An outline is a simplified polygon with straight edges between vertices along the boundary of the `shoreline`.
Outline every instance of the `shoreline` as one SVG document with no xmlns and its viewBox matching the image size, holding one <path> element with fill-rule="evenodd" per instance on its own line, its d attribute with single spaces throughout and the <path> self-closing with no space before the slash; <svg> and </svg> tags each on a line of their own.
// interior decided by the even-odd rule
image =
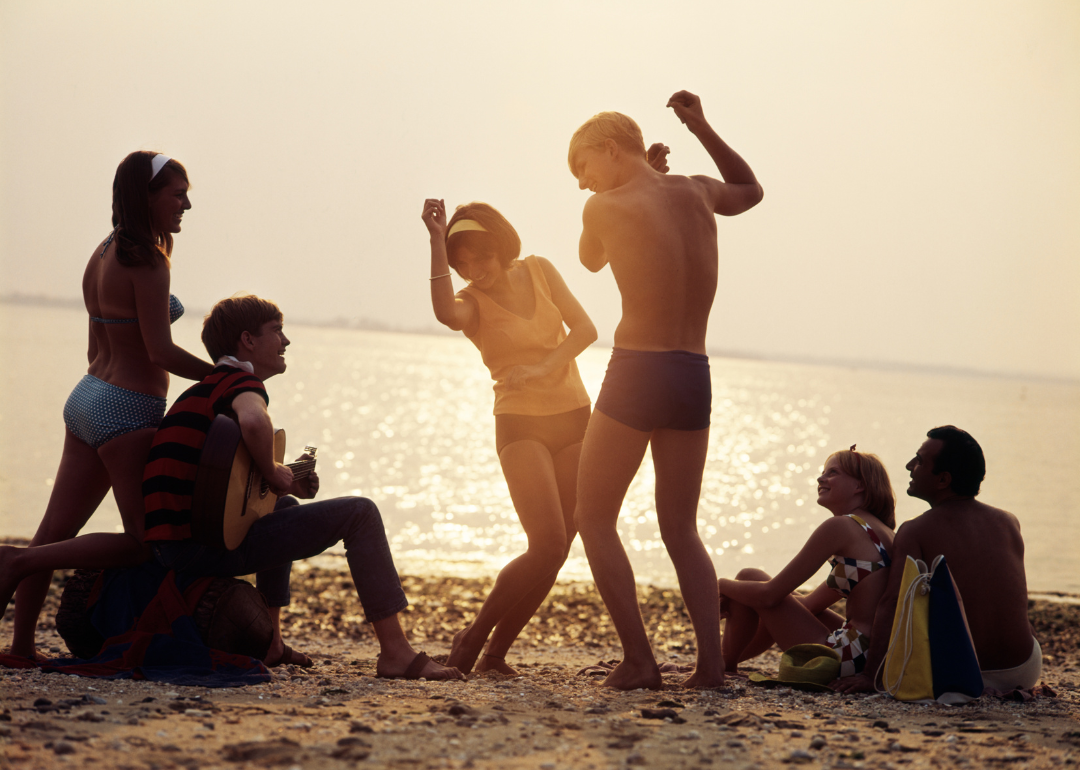
<svg viewBox="0 0 1080 770">
<path fill-rule="evenodd" d="M 764 768 L 806 763 L 829 768 L 981 767 L 1018 763 L 1027 768 L 1062 767 L 1080 760 L 1080 605 L 1030 601 L 1030 614 L 1044 651 L 1044 689 L 1028 704 L 985 697 L 959 707 L 899 703 L 881 695 L 846 696 L 757 687 L 734 677 L 720 690 L 695 691 L 679 688 L 680 674 L 665 674 L 663 691 L 612 692 L 578 669 L 620 656 L 618 641 L 592 584 L 559 582 L 506 658 L 522 675 L 475 674 L 465 683 L 404 682 L 374 678 L 376 643 L 345 573 L 299 562 L 295 567 L 293 603 L 282 615 L 287 642 L 313 656 L 315 668 L 280 667 L 270 683 L 231 689 L 212 689 L 123 680 L 102 680 L 0 667 L 0 768 L 53 768 L 78 763 L 89 767 L 224 768 L 298 767 L 521 768 Z M 411 603 L 401 620 L 414 646 L 433 655 L 446 654 L 453 636 L 477 611 L 492 580 L 405 576 L 402 580 Z M 638 595 L 659 662 L 690 664 L 694 658 L 693 636 L 677 590 L 642 587 Z M 56 656 L 67 651 L 52 625 L 62 576 L 56 575 L 39 631 L 42 650 Z M 775 675 L 780 655 L 774 649 L 740 668 Z M 11 612 L 0 623 L 0 640 L 10 640 Z"/>
</svg>

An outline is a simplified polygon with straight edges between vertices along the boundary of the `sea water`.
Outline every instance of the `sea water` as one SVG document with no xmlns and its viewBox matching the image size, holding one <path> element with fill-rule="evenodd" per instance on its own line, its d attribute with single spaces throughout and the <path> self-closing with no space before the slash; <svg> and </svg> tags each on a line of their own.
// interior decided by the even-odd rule
<svg viewBox="0 0 1080 770">
<path fill-rule="evenodd" d="M 898 524 L 923 512 L 926 503 L 906 496 L 906 465 L 932 426 L 953 423 L 971 432 L 983 445 L 989 470 L 979 499 L 1017 514 L 1024 532 L 1029 586 L 1034 591 L 1080 592 L 1080 484 L 1080 383 L 822 366 L 713 357 L 713 421 L 698 513 L 699 529 L 720 576 L 733 576 L 742 567 L 759 567 L 775 575 L 829 513 L 816 505 L 816 479 L 829 452 L 855 445 L 882 458 L 896 490 Z M 308 443 L 319 447 L 320 498 L 357 493 L 377 501 L 401 572 L 489 576 L 526 547 L 494 447 L 491 381 L 476 349 L 464 337 L 362 331 L 289 324 L 288 372 L 267 382 L 274 424 L 286 429 L 291 459 Z M 87 320 L 81 309 L 0 302 L 0 446 L 5 460 L 0 478 L 0 534 L 30 537 L 44 512 L 63 446 L 63 401 L 86 369 Z M 654 478 L 648 453 L 625 498 L 618 526 L 639 581 L 670 587 L 677 583 L 658 531 L 653 494 Z M 580 356 L 579 365 L 586 387 L 595 400 L 611 350 L 595 345 Z M 177 343 L 201 355 L 199 312 L 190 312 L 172 327 Z M 121 519 L 110 496 L 83 531 L 118 531 Z M 578 540 L 562 572 L 563 579 L 590 579 L 587 562 Z M 173 377 L 169 402 L 190 383 Z"/>
</svg>

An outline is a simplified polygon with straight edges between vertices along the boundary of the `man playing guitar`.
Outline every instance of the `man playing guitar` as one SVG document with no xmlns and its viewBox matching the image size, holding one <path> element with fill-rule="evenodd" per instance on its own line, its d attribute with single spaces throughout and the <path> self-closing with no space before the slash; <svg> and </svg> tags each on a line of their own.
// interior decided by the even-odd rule
<svg viewBox="0 0 1080 770">
<path fill-rule="evenodd" d="M 295 497 L 311 499 L 320 485 L 316 473 L 295 479 L 292 470 L 274 459 L 274 429 L 267 410 L 268 398 L 263 381 L 286 370 L 284 354 L 289 342 L 283 331 L 283 315 L 275 304 L 248 294 L 219 301 L 205 320 L 201 339 L 217 365 L 211 374 L 185 391 L 172 406 L 155 434 L 142 485 L 146 505 L 145 540 L 162 566 L 189 576 L 238 576 L 256 573 L 257 587 L 269 604 L 275 634 L 264 662 L 271 666 L 289 663 L 309 667 L 311 660 L 283 643 L 280 627 L 280 608 L 288 604 L 291 562 L 312 557 L 343 540 L 353 581 L 368 621 L 372 623 L 380 648 L 376 675 L 391 678 L 464 679 L 457 669 L 441 666 L 412 648 L 405 636 L 397 615 L 408 605 L 391 555 L 379 511 L 370 499 L 351 496 L 300 505 Z M 222 414 L 235 418 L 250 456 L 274 494 L 283 495 L 272 512 L 254 522 L 237 548 L 226 550 L 204 545 L 192 539 L 192 496 L 200 457 L 212 420 Z"/>
</svg>

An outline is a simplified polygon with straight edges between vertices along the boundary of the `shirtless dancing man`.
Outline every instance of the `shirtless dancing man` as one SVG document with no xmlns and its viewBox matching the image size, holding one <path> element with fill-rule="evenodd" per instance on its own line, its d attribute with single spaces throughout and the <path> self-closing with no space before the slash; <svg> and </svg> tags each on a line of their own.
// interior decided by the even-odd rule
<svg viewBox="0 0 1080 770">
<path fill-rule="evenodd" d="M 615 348 L 583 444 L 580 461 L 576 521 L 596 583 L 620 637 L 625 657 L 603 683 L 617 689 L 658 688 L 663 684 L 638 608 L 633 571 L 615 526 L 625 494 L 651 442 L 656 481 L 656 509 L 661 535 L 674 564 L 697 641 L 696 671 L 683 683 L 688 687 L 716 687 L 724 683 L 715 570 L 696 529 L 697 508 L 707 448 L 711 409 L 711 384 L 705 347 L 707 323 L 717 285 L 718 253 L 715 214 L 730 216 L 744 212 L 762 200 L 763 192 L 750 167 L 708 126 L 698 96 L 681 90 L 667 104 L 710 153 L 724 181 L 702 176 L 664 175 L 667 148 L 656 144 L 646 153 L 640 129 L 632 119 L 615 112 L 600 113 L 578 128 L 570 142 L 569 165 L 581 188 L 595 193 L 585 204 L 579 250 L 582 264 L 595 273 L 609 263 L 622 296 L 622 316 L 614 337 Z"/>
</svg>

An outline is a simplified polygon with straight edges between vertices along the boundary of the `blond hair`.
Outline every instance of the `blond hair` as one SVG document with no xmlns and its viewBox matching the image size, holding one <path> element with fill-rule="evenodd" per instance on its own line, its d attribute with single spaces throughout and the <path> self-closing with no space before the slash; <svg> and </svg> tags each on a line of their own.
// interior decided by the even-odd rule
<svg viewBox="0 0 1080 770">
<path fill-rule="evenodd" d="M 859 481 L 864 486 L 864 509 L 875 516 L 884 524 L 892 530 L 895 526 L 895 496 L 885 467 L 877 456 L 869 453 L 858 452 L 853 449 L 849 450 L 842 450 L 832 453 L 825 462 L 836 459 L 843 473 Z"/>
<path fill-rule="evenodd" d="M 572 173 L 577 176 L 574 161 L 575 156 L 579 150 L 599 147 L 608 139 L 614 140 L 619 147 L 631 153 L 636 153 L 644 156 L 646 152 L 641 129 L 633 119 L 621 113 L 610 111 L 605 111 L 595 115 L 585 122 L 574 133 L 569 144 L 568 164 Z"/>
</svg>

